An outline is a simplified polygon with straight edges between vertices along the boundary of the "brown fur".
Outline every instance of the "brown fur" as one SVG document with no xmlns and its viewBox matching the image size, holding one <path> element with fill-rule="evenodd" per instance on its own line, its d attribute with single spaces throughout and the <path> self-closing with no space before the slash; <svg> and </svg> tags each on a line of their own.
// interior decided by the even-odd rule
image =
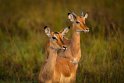
<svg viewBox="0 0 124 83">
<path fill-rule="evenodd" d="M 54 50 L 50 48 L 47 48 L 47 51 L 48 57 L 45 63 L 42 67 L 39 75 L 39 81 L 42 83 L 73 83 L 70 81 L 76 80 L 72 78 L 74 77 L 72 76 L 74 76 L 73 73 L 75 73 L 76 66 L 75 65 L 71 63 L 69 59 L 63 57 L 57 56 L 57 51 Z M 62 37 L 58 34 L 57 37 L 59 39 Z M 49 47 L 51 45 L 49 41 L 48 46 Z M 60 41 L 56 40 L 58 41 L 55 43 L 60 44 L 57 42 L 62 42 Z M 57 46 L 53 45 L 51 46 L 55 47 Z"/>
<path fill-rule="evenodd" d="M 70 61 L 73 61 L 75 59 L 78 63 L 81 57 L 80 41 L 80 32 L 77 32 L 77 30 L 83 30 L 88 29 L 85 24 L 85 19 L 82 17 L 76 16 L 76 21 L 79 21 L 80 24 L 77 25 L 76 23 L 73 23 L 72 29 L 73 33 L 72 32 L 72 37 L 71 41 L 66 40 L 68 41 L 64 41 L 65 43 L 68 42 L 67 43 L 69 46 L 67 50 L 65 51 L 61 51 L 57 54 L 60 55 L 56 57 L 56 63 L 54 63 L 55 65 L 54 70 L 53 70 L 51 75 L 52 75 L 49 81 L 47 82 L 47 81 L 43 83 L 73 83 L 74 83 L 76 79 L 76 73 L 78 65 L 79 64 L 74 64 Z M 40 77 L 39 75 L 39 79 L 43 79 Z M 46 78 L 47 77 L 43 78 L 46 79 Z M 48 73 L 47 71 L 46 73 Z"/>
<path fill-rule="evenodd" d="M 44 71 L 44 74 L 43 71 L 39 73 L 43 74 L 41 75 L 43 76 L 39 75 L 40 79 L 39 77 L 41 83 L 48 83 L 49 80 L 49 83 L 67 83 L 67 80 L 69 82 L 68 83 L 72 83 L 71 81 L 72 79 L 72 81 L 76 79 L 73 79 L 73 75 L 72 73 L 75 73 L 75 69 L 76 69 L 75 65 L 71 63 L 70 62 L 68 59 L 58 56 L 56 60 L 56 63 L 54 71 Z M 65 80 L 66 82 L 62 82 L 60 81 L 65 79 L 62 78 L 61 74 L 62 75 L 65 77 L 70 79 L 66 80 L 68 79 Z M 70 78 L 71 76 L 72 78 Z"/>
<path fill-rule="evenodd" d="M 54 72 L 56 63 L 57 53 L 58 49 L 66 48 L 64 46 L 64 44 L 60 36 L 59 35 L 52 32 L 51 33 L 49 28 L 45 28 L 45 32 L 46 34 L 50 39 L 49 43 L 47 45 L 47 53 L 45 53 L 49 55 L 47 55 L 48 57 L 45 63 L 41 69 L 39 76 L 39 81 L 42 82 L 47 83 L 51 83 L 53 75 L 54 75 Z"/>
<path fill-rule="evenodd" d="M 77 30 L 84 30 L 89 28 L 85 25 L 85 19 L 84 18 L 79 16 L 74 16 L 77 18 L 74 20 L 79 22 L 79 24 L 77 24 L 74 22 L 72 26 L 72 37 L 68 45 L 69 45 L 68 49 L 64 52 L 61 52 L 57 55 L 61 56 L 66 57 L 68 60 L 73 62 L 75 59 L 78 63 L 81 57 L 81 53 L 80 42 L 80 32 L 77 32 Z M 63 76 L 67 77 L 71 75 L 69 74 L 73 74 L 74 76 L 70 79 L 74 79 L 73 82 L 75 81 L 76 77 L 76 73 L 78 65 L 77 63 L 74 67 L 72 66 L 69 67 L 73 69 L 73 71 L 70 70 L 72 69 L 68 70 L 64 70 L 68 72 L 69 73 L 65 73 L 67 74 Z M 60 66 L 63 67 L 64 63 L 63 65 Z M 72 64 L 74 63 L 69 63 Z"/>
</svg>

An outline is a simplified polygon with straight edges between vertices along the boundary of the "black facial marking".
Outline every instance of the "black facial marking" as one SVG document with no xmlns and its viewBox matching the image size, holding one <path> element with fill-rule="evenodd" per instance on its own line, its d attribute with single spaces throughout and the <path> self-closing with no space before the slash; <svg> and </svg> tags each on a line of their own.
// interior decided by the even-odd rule
<svg viewBox="0 0 124 83">
<path fill-rule="evenodd" d="M 64 44 L 63 40 L 60 38 L 60 41 Z"/>
<path fill-rule="evenodd" d="M 77 21 L 76 21 L 77 24 L 81 23 Z"/>
<path fill-rule="evenodd" d="M 67 28 L 70 29 L 70 26 Z"/>
<path fill-rule="evenodd" d="M 56 37 L 52 37 L 52 39 L 56 39 Z"/>
<path fill-rule="evenodd" d="M 71 13 L 68 13 L 69 16 Z"/>
<path fill-rule="evenodd" d="M 46 26 L 43 28 L 46 29 L 48 27 Z"/>
</svg>

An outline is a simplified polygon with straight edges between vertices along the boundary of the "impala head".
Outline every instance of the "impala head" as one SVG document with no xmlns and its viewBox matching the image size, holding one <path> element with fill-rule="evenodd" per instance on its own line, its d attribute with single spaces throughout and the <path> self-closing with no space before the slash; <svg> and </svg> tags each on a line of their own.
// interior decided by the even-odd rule
<svg viewBox="0 0 124 83">
<path fill-rule="evenodd" d="M 83 11 L 81 15 L 82 16 L 77 16 L 73 11 L 72 13 L 68 13 L 68 19 L 73 23 L 74 27 L 75 30 L 79 32 L 84 31 L 85 32 L 89 32 L 89 28 L 86 26 L 85 21 L 87 19 L 88 15 L 87 12 L 84 16 Z"/>
<path fill-rule="evenodd" d="M 69 30 L 69 28 L 65 28 L 63 31 L 59 32 L 51 32 L 49 27 L 45 26 L 44 29 L 45 32 L 48 37 L 49 37 L 50 41 L 50 46 L 53 46 L 51 47 L 59 50 L 60 49 L 66 50 L 67 48 L 65 44 L 64 43 L 63 38 L 64 40 L 64 36 Z"/>
</svg>

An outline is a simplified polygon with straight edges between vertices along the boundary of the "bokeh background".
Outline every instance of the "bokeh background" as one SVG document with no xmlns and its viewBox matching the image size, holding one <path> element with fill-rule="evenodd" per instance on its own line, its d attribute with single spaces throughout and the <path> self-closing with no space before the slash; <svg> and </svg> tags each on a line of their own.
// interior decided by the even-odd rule
<svg viewBox="0 0 124 83">
<path fill-rule="evenodd" d="M 43 62 L 44 62 L 45 52 L 44 48 L 46 47 L 45 43 L 48 39 L 44 33 L 43 28 L 46 24 L 48 26 L 54 31 L 61 31 L 64 27 L 71 26 L 71 22 L 67 18 L 67 14 L 71 11 L 75 12 L 76 14 L 80 15 L 82 10 L 84 13 L 88 12 L 89 16 L 86 22 L 87 26 L 91 29 L 89 33 L 81 33 L 81 43 L 82 55 L 77 73 L 77 77 L 76 82 L 79 83 L 124 83 L 124 0 L 0 0 L 0 83 L 37 83 L 38 75 Z M 66 35 L 69 39 L 71 31 Z"/>
</svg>

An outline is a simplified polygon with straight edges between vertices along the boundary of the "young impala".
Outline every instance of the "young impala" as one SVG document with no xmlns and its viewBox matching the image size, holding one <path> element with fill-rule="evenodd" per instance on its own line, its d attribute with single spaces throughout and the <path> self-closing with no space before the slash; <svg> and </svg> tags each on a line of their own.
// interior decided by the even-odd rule
<svg viewBox="0 0 124 83">
<path fill-rule="evenodd" d="M 50 32 L 50 28 L 46 27 L 44 27 L 45 32 L 46 34 L 49 38 L 49 42 L 47 46 L 48 57 L 45 64 L 41 70 L 39 76 L 39 78 L 40 82 L 47 83 L 54 83 L 52 82 L 56 81 L 55 76 L 57 76 L 55 73 L 55 69 L 59 68 L 56 66 L 57 51 L 60 50 L 66 50 L 66 45 L 65 47 L 63 40 L 63 36 L 66 35 L 64 34 L 68 32 L 68 28 L 65 28 L 61 33 L 55 32 Z M 60 63 L 59 65 L 61 65 Z M 58 73 L 57 71 L 56 73 Z"/>
</svg>

